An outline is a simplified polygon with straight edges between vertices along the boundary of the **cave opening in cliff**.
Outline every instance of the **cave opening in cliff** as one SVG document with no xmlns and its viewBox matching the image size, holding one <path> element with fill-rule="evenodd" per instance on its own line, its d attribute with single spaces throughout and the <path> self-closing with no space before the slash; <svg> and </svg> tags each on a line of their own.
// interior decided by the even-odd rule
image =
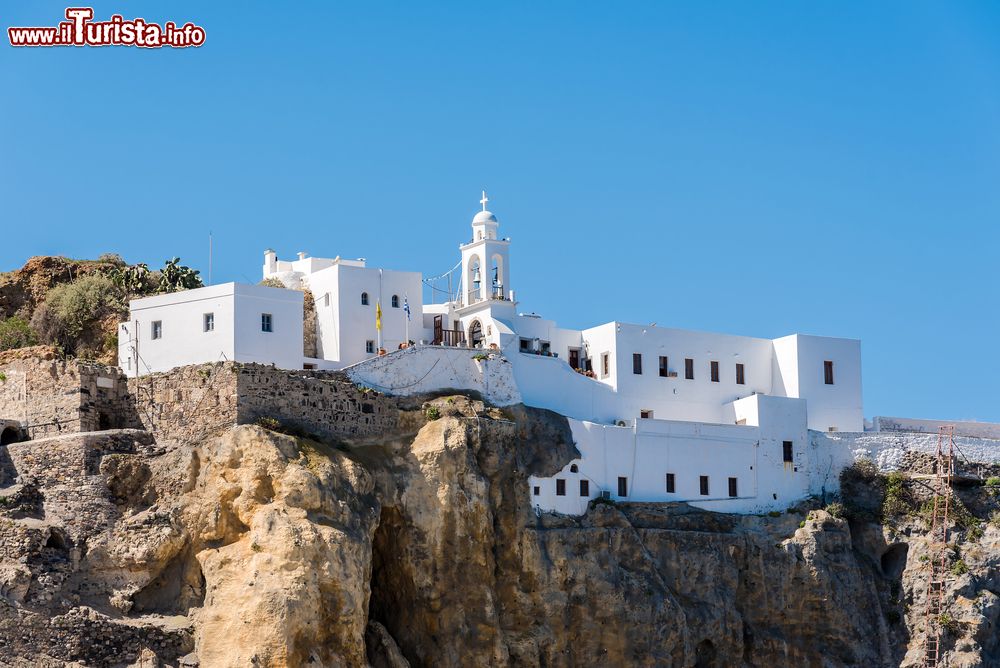
<svg viewBox="0 0 1000 668">
<path fill-rule="evenodd" d="M 904 543 L 897 543 L 888 547 L 882 555 L 880 560 L 882 572 L 885 576 L 891 579 L 896 579 L 901 578 L 906 566 L 908 551 L 908 545 Z"/>
<path fill-rule="evenodd" d="M 402 517 L 396 507 L 384 506 L 381 511 L 379 523 L 372 540 L 372 561 L 368 617 L 370 622 L 378 622 L 389 632 L 406 658 L 414 665 L 420 664 L 406 641 L 418 630 L 408 626 L 407 619 L 414 606 L 414 584 L 403 568 L 405 548 L 407 541 Z M 376 648 L 368 647 L 369 652 Z"/>
<path fill-rule="evenodd" d="M 20 438 L 20 432 L 16 428 L 7 426 L 0 433 L 0 446 L 8 445 L 17 442 Z"/>
<path fill-rule="evenodd" d="M 717 654 L 715 646 L 710 639 L 704 639 L 696 646 L 695 653 L 695 668 L 716 668 L 717 664 Z"/>
<path fill-rule="evenodd" d="M 192 607 L 199 607 L 203 605 L 205 592 L 205 579 L 199 563 L 189 547 L 172 560 L 161 573 L 132 597 L 133 604 L 132 612 L 142 614 L 186 615 Z"/>
</svg>

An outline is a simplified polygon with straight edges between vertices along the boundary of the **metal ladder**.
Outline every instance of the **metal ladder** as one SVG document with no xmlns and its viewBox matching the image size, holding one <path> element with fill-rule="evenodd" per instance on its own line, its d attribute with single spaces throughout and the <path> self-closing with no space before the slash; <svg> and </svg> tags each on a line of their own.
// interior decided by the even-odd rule
<svg viewBox="0 0 1000 668">
<path fill-rule="evenodd" d="M 945 603 L 945 579 L 948 573 L 948 556 L 949 514 L 951 502 L 951 486 L 954 473 L 954 427 L 949 425 L 939 427 L 935 469 L 933 479 L 934 488 L 933 507 L 929 536 L 930 570 L 927 582 L 927 592 L 925 604 L 925 619 L 927 626 L 927 633 L 925 638 L 923 666 L 927 668 L 937 668 L 940 659 L 941 629 L 940 619 Z"/>
</svg>

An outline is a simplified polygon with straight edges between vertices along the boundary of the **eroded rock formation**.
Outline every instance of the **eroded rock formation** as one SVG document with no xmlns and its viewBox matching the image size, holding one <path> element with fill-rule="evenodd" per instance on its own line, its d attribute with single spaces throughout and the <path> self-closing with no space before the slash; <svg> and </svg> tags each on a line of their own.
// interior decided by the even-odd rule
<svg viewBox="0 0 1000 668">
<path fill-rule="evenodd" d="M 396 434 L 353 443 L 325 444 L 252 426 L 239 426 L 197 443 L 162 445 L 140 430 L 70 435 L 15 444 L 6 449 L 17 479 L 0 493 L 0 665 L 177 666 L 559 666 L 586 665 L 708 666 L 915 666 L 920 659 L 923 538 L 917 516 L 887 525 L 856 515 L 850 522 L 815 508 L 765 518 L 705 513 L 682 505 L 596 504 L 582 519 L 534 514 L 525 490 L 528 474 L 550 475 L 576 456 L 565 420 L 551 413 L 519 407 L 497 410 L 458 395 L 429 401 L 400 400 Z M 975 535 L 962 535 L 946 657 L 956 666 L 997 666 L 998 529 L 989 523 Z"/>
</svg>

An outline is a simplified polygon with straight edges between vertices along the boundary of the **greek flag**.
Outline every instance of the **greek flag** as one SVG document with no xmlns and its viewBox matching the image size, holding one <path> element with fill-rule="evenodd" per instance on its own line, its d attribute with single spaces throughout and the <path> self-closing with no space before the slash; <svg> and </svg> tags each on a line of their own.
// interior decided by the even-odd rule
<svg viewBox="0 0 1000 668">
<path fill-rule="evenodd" d="M 404 304 L 403 309 L 406 314 L 407 319 L 409 322 L 411 314 L 410 309 L 410 308 L 408 304 L 408 300 L 406 295 L 404 295 Z"/>
</svg>

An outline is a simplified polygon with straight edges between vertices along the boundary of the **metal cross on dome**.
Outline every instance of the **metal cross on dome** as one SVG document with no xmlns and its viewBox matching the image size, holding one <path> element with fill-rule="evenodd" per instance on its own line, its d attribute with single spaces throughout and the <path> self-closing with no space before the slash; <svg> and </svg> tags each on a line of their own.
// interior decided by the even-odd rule
<svg viewBox="0 0 1000 668">
<path fill-rule="evenodd" d="M 482 198 L 480 201 L 482 205 L 482 209 L 485 213 L 486 209 L 487 211 L 486 206 L 489 200 L 486 194 L 485 190 L 483 190 L 482 193 Z"/>
</svg>

